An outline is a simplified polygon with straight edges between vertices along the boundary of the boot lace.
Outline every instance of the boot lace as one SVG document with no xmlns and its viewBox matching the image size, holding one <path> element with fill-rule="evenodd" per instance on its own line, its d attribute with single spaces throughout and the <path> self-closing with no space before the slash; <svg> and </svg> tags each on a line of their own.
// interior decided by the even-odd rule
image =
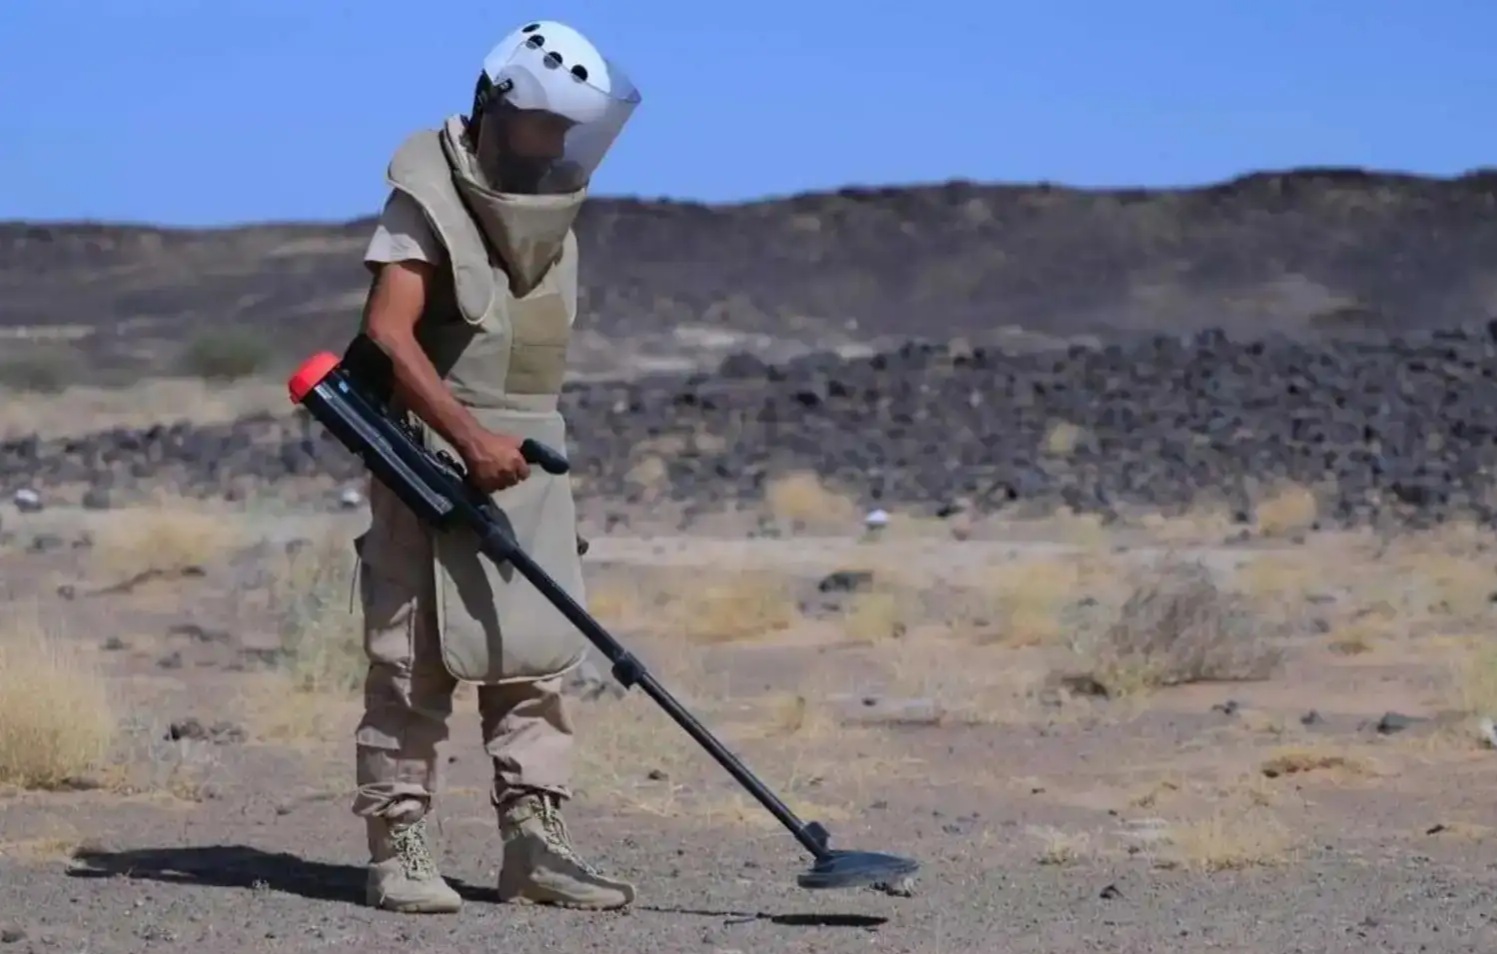
<svg viewBox="0 0 1497 954">
<path fill-rule="evenodd" d="M 399 828 L 392 832 L 392 842 L 408 877 L 419 880 L 424 880 L 436 877 L 437 867 L 431 855 L 426 838 L 425 818 L 406 826 Z"/>
<path fill-rule="evenodd" d="M 588 875 L 601 876 L 599 871 L 588 862 L 579 856 L 571 841 L 570 835 L 558 806 L 553 798 L 542 795 L 537 798 L 538 803 L 537 811 L 548 845 L 560 855 L 575 864 Z"/>
</svg>

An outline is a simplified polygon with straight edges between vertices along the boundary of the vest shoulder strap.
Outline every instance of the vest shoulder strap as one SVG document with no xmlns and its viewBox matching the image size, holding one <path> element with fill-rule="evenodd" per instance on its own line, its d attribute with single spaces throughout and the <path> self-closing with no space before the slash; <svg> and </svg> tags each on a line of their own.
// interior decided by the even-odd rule
<svg viewBox="0 0 1497 954">
<path fill-rule="evenodd" d="M 389 186 L 410 195 L 420 206 L 447 253 L 458 308 L 465 320 L 475 324 L 481 321 L 492 305 L 497 289 L 494 271 L 481 232 L 469 214 L 452 180 L 452 173 L 437 130 L 421 130 L 407 137 L 398 148 L 388 166 L 386 176 Z"/>
</svg>

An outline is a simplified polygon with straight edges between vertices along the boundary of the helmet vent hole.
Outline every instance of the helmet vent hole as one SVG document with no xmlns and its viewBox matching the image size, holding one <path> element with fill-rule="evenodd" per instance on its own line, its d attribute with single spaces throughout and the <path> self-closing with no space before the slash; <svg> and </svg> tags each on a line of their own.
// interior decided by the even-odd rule
<svg viewBox="0 0 1497 954">
<path fill-rule="evenodd" d="M 540 28 L 540 23 L 531 23 L 523 28 L 524 33 L 532 33 Z"/>
<path fill-rule="evenodd" d="M 581 81 L 586 81 L 589 76 L 588 71 L 584 65 L 578 64 L 572 67 L 570 71 L 574 77 Z"/>
<path fill-rule="evenodd" d="M 561 67 L 564 61 L 560 54 L 556 53 L 554 50 L 546 54 L 543 61 L 547 67 L 553 69 Z"/>
<path fill-rule="evenodd" d="M 527 47 L 539 49 L 545 45 L 545 36 L 537 34 L 530 37 L 526 42 Z"/>
</svg>

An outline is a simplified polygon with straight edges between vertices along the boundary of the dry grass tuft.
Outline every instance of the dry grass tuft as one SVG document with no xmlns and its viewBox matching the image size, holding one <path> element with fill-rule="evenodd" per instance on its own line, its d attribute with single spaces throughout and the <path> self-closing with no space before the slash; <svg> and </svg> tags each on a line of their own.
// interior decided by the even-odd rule
<svg viewBox="0 0 1497 954">
<path fill-rule="evenodd" d="M 52 833 L 45 835 L 34 835 L 25 838 L 0 842 L 0 857 L 25 864 L 54 864 L 71 862 L 77 855 L 91 847 L 71 825 L 55 825 Z"/>
<path fill-rule="evenodd" d="M 638 629 L 648 633 L 704 644 L 749 640 L 784 631 L 800 617 L 793 578 L 773 571 L 728 568 L 694 569 L 681 568 L 605 577 L 588 585 L 587 599 L 589 611 L 606 625 Z"/>
<path fill-rule="evenodd" d="M 772 480 L 766 489 L 765 498 L 772 515 L 795 531 L 806 530 L 824 530 L 850 532 L 859 528 L 862 514 L 853 498 L 827 487 L 818 475 L 809 471 L 795 471 Z"/>
<path fill-rule="evenodd" d="M 1071 422 L 1061 420 L 1052 422 L 1046 433 L 1042 445 L 1043 452 L 1048 456 L 1059 458 L 1067 458 L 1073 455 L 1080 444 L 1089 437 L 1085 429 Z"/>
<path fill-rule="evenodd" d="M 1259 610 L 1280 619 L 1291 618 L 1301 614 L 1313 589 L 1324 585 L 1323 560 L 1302 552 L 1270 552 L 1253 555 L 1234 574 L 1235 588 L 1252 599 Z"/>
<path fill-rule="evenodd" d="M 1225 505 L 1212 501 L 1204 501 L 1191 506 L 1182 513 L 1171 515 L 1152 513 L 1140 515 L 1135 522 L 1154 540 L 1168 545 L 1207 543 L 1217 543 L 1226 538 L 1238 527 L 1231 509 Z"/>
<path fill-rule="evenodd" d="M 270 589 L 271 607 L 278 624 L 285 671 L 296 691 L 350 695 L 362 687 L 367 666 L 357 605 L 352 605 L 356 559 L 346 539 L 330 533 L 310 543 L 288 549 L 275 568 Z"/>
<path fill-rule="evenodd" d="M 253 730 L 253 741 L 295 747 L 317 747 L 324 744 L 343 742 L 351 736 L 360 714 L 359 699 L 351 694 L 321 692 L 309 688 L 284 672 L 264 673 L 244 687 L 237 701 L 242 718 Z"/>
<path fill-rule="evenodd" d="M 1255 529 L 1259 535 L 1267 537 L 1283 537 L 1303 533 L 1313 528 L 1318 518 L 1319 505 L 1315 493 L 1310 489 L 1296 483 L 1287 483 L 1273 489 L 1265 498 L 1257 502 L 1254 511 Z"/>
<path fill-rule="evenodd" d="M 851 640 L 866 643 L 876 643 L 903 637 L 922 620 L 919 593 L 912 588 L 890 584 L 886 584 L 852 594 L 842 608 L 840 621 L 844 634 Z"/>
<path fill-rule="evenodd" d="M 1067 506 L 1061 506 L 1046 521 L 1054 530 L 1057 539 L 1075 546 L 1097 549 L 1106 545 L 1109 538 L 1109 531 L 1102 515 L 1092 512 L 1078 512 Z"/>
<path fill-rule="evenodd" d="M 1377 770 L 1375 765 L 1367 758 L 1345 751 L 1315 747 L 1290 747 L 1279 750 L 1260 765 L 1260 772 L 1265 777 L 1273 779 L 1294 775 L 1325 772 L 1340 776 L 1365 776 L 1375 774 Z"/>
<path fill-rule="evenodd" d="M 1167 834 L 1167 847 L 1161 860 L 1163 865 L 1210 872 L 1283 864 L 1292 852 L 1293 840 L 1286 828 L 1274 818 L 1263 813 L 1250 811 L 1238 812 L 1224 809 L 1205 819 L 1174 826 Z"/>
<path fill-rule="evenodd" d="M 148 573 L 171 575 L 202 569 L 224 558 L 247 541 L 241 525 L 228 515 L 182 506 L 157 506 L 119 509 L 108 513 L 95 533 L 89 561 L 94 571 L 120 581 Z"/>
<path fill-rule="evenodd" d="M 658 622 L 657 612 L 663 599 L 662 588 L 669 578 L 665 573 L 659 571 L 647 574 L 623 574 L 606 571 L 587 580 L 585 591 L 587 611 L 606 627 L 625 629 Z"/>
<path fill-rule="evenodd" d="M 1092 674 L 1114 697 L 1148 689 L 1200 682 L 1250 681 L 1267 679 L 1279 665 L 1282 652 L 1266 642 L 1256 620 L 1243 599 L 1218 588 L 1209 569 L 1198 562 L 1165 560 L 1134 588 L 1112 625 L 1102 633 Z"/>
<path fill-rule="evenodd" d="M 1492 556 L 1497 550 L 1497 533 L 1472 521 L 1453 521 L 1435 528 L 1399 534 L 1372 555 L 1376 562 L 1358 582 L 1365 586 L 1377 586 L 1379 598 L 1411 618 L 1432 617 L 1475 621 L 1485 619 L 1491 613 L 1491 594 L 1497 590 L 1497 565 Z"/>
<path fill-rule="evenodd" d="M 1035 858 L 1037 863 L 1050 866 L 1066 866 L 1077 863 L 1092 855 L 1095 850 L 1092 836 L 1084 832 L 1069 832 L 1050 826 L 1036 826 L 1030 828 L 1029 833 L 1041 842 Z"/>
<path fill-rule="evenodd" d="M 693 575 L 683 581 L 684 589 L 667 602 L 667 618 L 672 630 L 690 641 L 701 643 L 719 643 L 758 638 L 788 629 L 800 614 L 790 579 L 776 573 L 765 571 L 740 571 L 736 573 Z"/>
<path fill-rule="evenodd" d="M 1491 555 L 1469 556 L 1458 553 L 1426 553 L 1410 554 L 1398 562 L 1410 588 L 1408 598 L 1412 612 L 1462 619 L 1483 617 L 1490 611 L 1492 592 L 1497 592 L 1497 568 Z"/>
<path fill-rule="evenodd" d="M 36 614 L 21 612 L 14 606 L 4 608 L 0 631 L 0 783 L 26 788 L 55 789 L 95 771 L 104 763 L 117 732 L 118 725 L 107 680 L 79 646 L 47 628 Z"/>
<path fill-rule="evenodd" d="M 838 730 L 838 721 L 824 708 L 814 703 L 806 695 L 786 693 L 766 700 L 766 719 L 762 727 L 763 734 L 770 737 L 781 737 L 794 736 L 803 740 L 825 738 Z"/>
<path fill-rule="evenodd" d="M 1344 655 L 1360 655 L 1372 652 L 1393 638 L 1396 632 L 1396 618 L 1388 607 L 1373 607 L 1334 627 L 1329 635 L 1328 647 L 1334 652 Z"/>
<path fill-rule="evenodd" d="M 1497 645 L 1488 644 L 1476 649 L 1465 656 L 1455 668 L 1455 686 L 1460 710 L 1465 714 L 1497 720 Z"/>
<path fill-rule="evenodd" d="M 1038 558 L 1013 561 L 996 567 L 973 596 L 972 604 L 956 623 L 957 631 L 965 629 L 980 642 L 1017 647 L 1048 645 L 1059 641 L 1065 633 L 1063 612 L 1084 596 L 1082 563 L 1074 558 Z"/>
</svg>

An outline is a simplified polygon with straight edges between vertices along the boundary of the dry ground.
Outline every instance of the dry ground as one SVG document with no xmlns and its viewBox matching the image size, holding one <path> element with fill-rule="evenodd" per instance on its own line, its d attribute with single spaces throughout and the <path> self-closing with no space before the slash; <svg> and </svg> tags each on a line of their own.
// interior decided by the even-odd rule
<svg viewBox="0 0 1497 954">
<path fill-rule="evenodd" d="M 603 915 L 507 908 L 492 901 L 496 845 L 470 692 L 453 724 L 439 837 L 445 869 L 472 901 L 456 918 L 401 918 L 360 907 L 362 833 L 348 810 L 359 667 L 346 541 L 362 516 L 170 509 L 0 515 L 10 536 L 0 553 L 0 943 L 17 951 L 412 949 L 467 950 L 1057 952 L 1492 951 L 1492 863 L 1497 847 L 1497 760 L 1483 719 L 1497 715 L 1497 654 L 1491 636 L 1497 539 L 1472 524 L 1394 536 L 1307 533 L 1315 497 L 1291 487 L 1261 507 L 1253 540 L 1225 544 L 1219 518 L 1140 519 L 1126 531 L 1063 515 L 1042 523 L 939 525 L 897 518 L 877 539 L 858 536 L 857 514 L 803 477 L 787 479 L 771 496 L 783 537 L 614 538 L 588 526 L 592 609 L 798 810 L 827 824 L 838 844 L 910 853 L 925 864 L 912 896 L 798 890 L 801 850 L 641 694 L 578 701 L 581 742 L 573 830 L 586 851 L 641 886 L 634 912 Z"/>
<path fill-rule="evenodd" d="M 143 428 L 165 420 L 181 420 L 201 425 L 227 423 L 245 415 L 262 413 L 287 414 L 291 409 L 284 378 L 253 376 L 230 382 L 210 382 L 197 377 L 159 378 L 135 384 L 127 390 L 74 384 L 40 399 L 34 393 L 9 389 L 0 381 L 0 441 L 40 434 L 53 438 L 80 436 L 114 428 Z"/>
</svg>

